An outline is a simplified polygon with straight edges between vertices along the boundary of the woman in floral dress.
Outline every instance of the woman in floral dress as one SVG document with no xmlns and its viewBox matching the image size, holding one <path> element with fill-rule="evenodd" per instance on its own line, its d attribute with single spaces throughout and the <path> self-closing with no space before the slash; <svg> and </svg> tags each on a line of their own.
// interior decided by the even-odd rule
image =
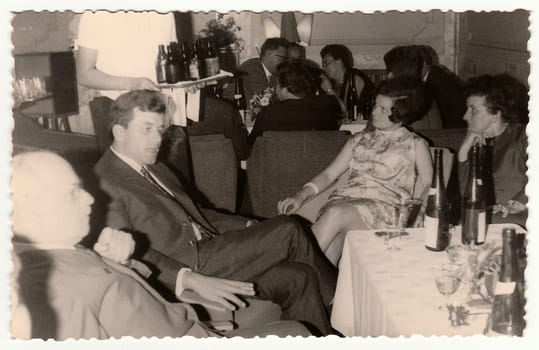
<svg viewBox="0 0 539 350">
<path fill-rule="evenodd" d="M 328 201 L 321 209 L 317 220 L 311 228 L 321 248 L 336 266 L 340 257 L 345 234 L 348 230 L 382 228 L 390 226 L 393 206 L 409 198 L 426 198 L 432 175 L 432 162 L 427 142 L 403 126 L 421 117 L 421 113 L 424 109 L 424 94 L 421 86 L 408 79 L 391 79 L 382 83 L 377 92 L 376 102 L 372 114 L 374 130 L 365 130 L 356 134 L 348 141 L 334 161 L 321 173 L 308 183 L 294 196 L 279 202 L 278 209 L 280 213 L 292 213 L 303 205 L 306 200 L 322 191 L 333 183 L 340 175 L 349 169 L 349 176 L 344 185 L 333 192 Z"/>
</svg>

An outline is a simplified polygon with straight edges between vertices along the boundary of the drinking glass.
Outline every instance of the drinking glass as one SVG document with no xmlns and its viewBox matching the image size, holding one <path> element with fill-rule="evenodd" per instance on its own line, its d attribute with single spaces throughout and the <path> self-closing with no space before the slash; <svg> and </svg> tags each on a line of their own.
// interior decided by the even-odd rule
<svg viewBox="0 0 539 350">
<path fill-rule="evenodd" d="M 461 266 L 454 264 L 447 263 L 449 264 L 442 264 L 433 266 L 433 273 L 435 278 L 435 282 L 439 292 L 446 297 L 445 303 L 438 306 L 438 309 L 442 310 L 445 306 L 450 304 L 450 296 L 456 292 L 459 287 L 461 280 Z"/>
<path fill-rule="evenodd" d="M 400 249 L 399 244 L 401 236 L 401 231 L 403 231 L 406 220 L 404 216 L 407 211 L 406 207 L 400 204 L 393 206 L 391 214 L 391 229 L 387 233 L 385 237 L 384 242 L 388 246 L 387 250 L 399 251 Z"/>
</svg>

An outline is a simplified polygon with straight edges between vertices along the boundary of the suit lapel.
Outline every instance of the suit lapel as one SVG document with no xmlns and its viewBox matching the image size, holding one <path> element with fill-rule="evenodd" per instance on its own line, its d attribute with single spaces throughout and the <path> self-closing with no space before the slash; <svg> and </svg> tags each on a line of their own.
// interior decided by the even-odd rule
<svg viewBox="0 0 539 350">
<path fill-rule="evenodd" d="M 181 206 L 184 211 L 200 224 L 210 231 L 217 232 L 202 214 L 196 205 L 187 194 L 179 181 L 178 181 L 165 164 L 161 163 L 157 163 L 148 167 L 154 176 L 158 178 L 167 188 L 173 192 L 176 203 L 174 203 L 168 195 L 159 190 L 151 183 L 136 171 L 119 158 L 109 149 L 104 156 L 103 166 L 110 169 L 109 173 L 120 179 L 122 183 L 133 188 L 131 192 L 138 192 L 142 191 L 152 193 L 162 203 L 167 203 L 166 206 L 170 208 L 170 203 Z"/>
<path fill-rule="evenodd" d="M 149 167 L 153 174 L 173 193 L 176 200 L 192 218 L 193 218 L 200 224 L 211 231 L 216 232 L 216 231 L 199 210 L 198 206 L 194 203 L 178 180 L 174 176 L 165 164 L 161 163 L 157 163 Z"/>
</svg>

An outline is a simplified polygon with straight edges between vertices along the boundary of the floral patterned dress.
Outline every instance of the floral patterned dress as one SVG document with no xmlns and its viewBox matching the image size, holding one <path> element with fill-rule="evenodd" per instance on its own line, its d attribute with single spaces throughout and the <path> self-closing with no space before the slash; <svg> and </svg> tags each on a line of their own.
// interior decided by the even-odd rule
<svg viewBox="0 0 539 350">
<path fill-rule="evenodd" d="M 348 179 L 344 185 L 333 192 L 330 196 L 327 203 L 321 208 L 319 218 L 328 207 L 345 203 L 352 205 L 357 209 L 366 225 L 365 229 L 381 228 L 390 227 L 393 205 L 413 196 L 415 177 L 415 140 L 420 137 L 401 126 L 400 128 L 389 131 L 376 130 L 359 132 L 352 137 L 353 148 L 351 160 L 349 164 L 350 174 Z"/>
</svg>

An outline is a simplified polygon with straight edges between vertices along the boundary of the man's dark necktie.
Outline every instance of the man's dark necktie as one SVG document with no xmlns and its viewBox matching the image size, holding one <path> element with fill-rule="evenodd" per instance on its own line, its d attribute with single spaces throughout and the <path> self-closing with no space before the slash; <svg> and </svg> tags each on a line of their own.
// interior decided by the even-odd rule
<svg viewBox="0 0 539 350">
<path fill-rule="evenodd" d="M 197 228 L 201 235 L 201 238 L 209 238 L 215 236 L 215 234 L 206 228 L 191 217 L 188 212 L 172 193 L 157 181 L 155 176 L 144 166 L 141 168 L 141 172 L 144 178 L 160 191 L 162 193 L 166 196 L 172 200 L 182 208 L 186 214 L 190 222 Z"/>
</svg>

